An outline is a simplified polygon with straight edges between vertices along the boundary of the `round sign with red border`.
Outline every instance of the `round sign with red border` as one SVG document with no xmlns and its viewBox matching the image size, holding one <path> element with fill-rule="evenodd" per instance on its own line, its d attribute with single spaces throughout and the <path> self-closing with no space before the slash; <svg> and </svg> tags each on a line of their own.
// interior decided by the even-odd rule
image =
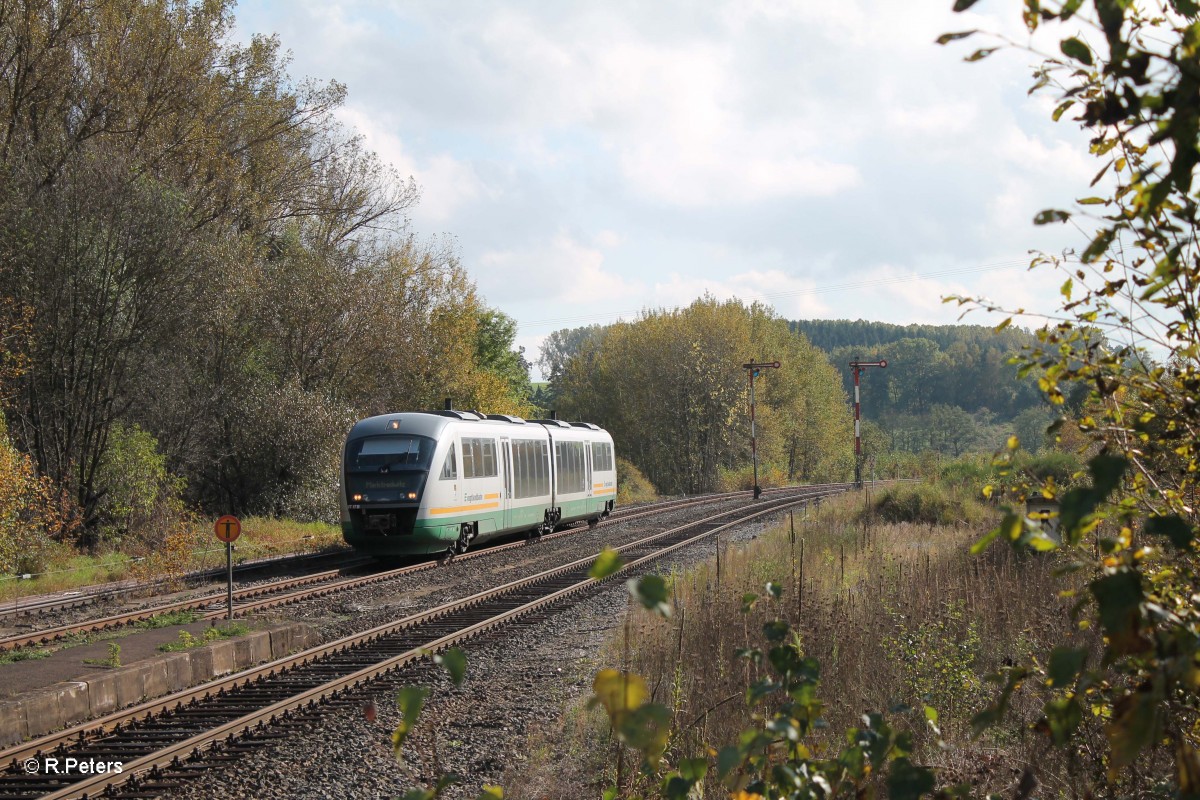
<svg viewBox="0 0 1200 800">
<path fill-rule="evenodd" d="M 232 515 L 223 515 L 215 522 L 214 527 L 216 538 L 225 543 L 231 543 L 239 537 L 241 531 L 240 520 L 236 517 Z"/>
</svg>

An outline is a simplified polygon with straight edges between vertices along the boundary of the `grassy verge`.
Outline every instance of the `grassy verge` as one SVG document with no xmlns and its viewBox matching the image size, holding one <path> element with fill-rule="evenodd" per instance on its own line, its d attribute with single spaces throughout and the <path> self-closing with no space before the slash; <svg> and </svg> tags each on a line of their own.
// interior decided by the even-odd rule
<svg viewBox="0 0 1200 800">
<path fill-rule="evenodd" d="M 762 665 L 738 656 L 741 649 L 761 647 L 763 623 L 782 617 L 797 631 L 803 653 L 819 660 L 826 732 L 810 744 L 818 752 L 836 752 L 845 730 L 860 724 L 864 712 L 898 710 L 895 723 L 912 731 L 918 762 L 938 767 L 940 784 L 969 783 L 979 795 L 1004 790 L 1026 762 L 1047 765 L 1042 775 L 1058 782 L 1047 793 L 1070 794 L 1069 764 L 1024 729 L 1041 709 L 1016 697 L 1011 727 L 972 740 L 969 721 L 995 693 L 985 676 L 1031 653 L 1080 640 L 1061 602 L 1044 603 L 1062 588 L 1052 557 L 1019 555 L 1000 547 L 972 557 L 967 547 L 987 526 L 983 509 L 971 507 L 980 525 L 885 522 L 864 510 L 864 495 L 853 495 L 826 503 L 807 520 L 801 515 L 747 544 L 724 546 L 721 558 L 670 576 L 674 613 L 670 619 L 633 611 L 597 667 L 618 667 L 643 676 L 652 698 L 671 710 L 667 763 L 731 743 L 756 722 L 745 702 L 747 687 L 769 675 Z M 539 798 L 598 794 L 616 776 L 618 759 L 626 759 L 626 777 L 636 772 L 612 740 L 603 711 L 580 706 L 568 711 L 552 742 L 532 743 L 529 752 L 572 752 L 572 759 L 545 758 L 506 781 L 518 798 L 527 796 L 520 787 L 537 786 Z M 945 747 L 940 747 L 925 721 L 924 706 L 936 709 Z M 566 761 L 588 764 L 592 780 L 558 766 Z M 652 789 L 630 776 L 621 791 L 627 795 Z M 779 600 L 765 599 L 768 580 L 783 586 Z M 917 508 L 931 507 L 926 496 Z"/>
<path fill-rule="evenodd" d="M 218 567 L 224 563 L 224 545 L 214 538 L 210 523 L 199 523 L 180 534 L 178 538 L 149 553 L 131 554 L 116 550 L 92 555 L 66 553 L 53 560 L 44 573 L 25 578 L 11 575 L 0 575 L 0 603 L 11 605 L 27 596 L 73 590 L 93 585 L 131 579 L 148 579 L 177 576 L 187 572 Z M 250 516 L 242 521 L 242 534 L 235 544 L 234 563 L 273 556 L 317 551 L 342 546 L 341 528 L 321 522 L 301 522 Z"/>
</svg>

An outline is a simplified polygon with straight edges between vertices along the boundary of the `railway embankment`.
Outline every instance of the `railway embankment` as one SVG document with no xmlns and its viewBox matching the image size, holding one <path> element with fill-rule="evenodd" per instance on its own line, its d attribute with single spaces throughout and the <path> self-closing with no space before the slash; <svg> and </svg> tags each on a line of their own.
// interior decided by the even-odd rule
<svg viewBox="0 0 1200 800">
<path fill-rule="evenodd" d="M 75 724 L 94 719 L 144 701 L 155 699 L 317 645 L 318 633 L 306 622 L 291 621 L 264 625 L 240 635 L 170 652 L 160 652 L 160 646 L 179 640 L 181 632 L 202 643 L 205 623 L 142 632 L 119 639 L 120 664 L 109 654 L 108 641 L 66 649 L 43 658 L 0 665 L 4 696 L 0 698 L 0 746 L 7 746 Z"/>
</svg>

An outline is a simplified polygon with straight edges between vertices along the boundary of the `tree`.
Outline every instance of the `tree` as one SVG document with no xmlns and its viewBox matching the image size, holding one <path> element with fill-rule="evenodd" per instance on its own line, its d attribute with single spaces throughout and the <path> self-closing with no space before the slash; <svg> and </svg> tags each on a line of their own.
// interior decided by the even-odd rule
<svg viewBox="0 0 1200 800">
<path fill-rule="evenodd" d="M 541 345 L 538 363 L 541 370 L 548 383 L 545 401 L 551 408 L 556 404 L 561 393 L 560 385 L 571 360 L 586 347 L 602 337 L 607 329 L 606 326 L 592 325 L 571 329 L 563 329 L 551 333 Z"/>
<path fill-rule="evenodd" d="M 484 308 L 478 313 L 475 354 L 475 362 L 482 369 L 492 373 L 505 384 L 512 399 L 517 402 L 526 402 L 532 391 L 529 375 L 530 363 L 525 359 L 523 346 L 514 350 L 517 327 L 515 320 L 497 309 Z"/>
<path fill-rule="evenodd" d="M 759 452 L 761 465 L 774 464 L 792 480 L 842 477 L 850 467 L 851 421 L 837 374 L 821 354 L 766 307 L 703 297 L 682 310 L 645 312 L 637 322 L 613 324 L 600 335 L 579 335 L 578 349 L 562 365 L 558 383 L 562 410 L 571 417 L 601 423 L 613 433 L 619 452 L 633 462 L 663 493 L 697 493 L 715 488 L 721 471 L 741 468 L 750 464 L 749 389 L 743 363 L 753 358 L 780 359 L 784 368 L 770 371 L 758 380 Z"/>
<path fill-rule="evenodd" d="M 1058 647 L 1043 664 L 1020 664 L 1009 671 L 1002 695 L 977 720 L 982 727 L 998 720 L 1028 676 L 1049 687 L 1040 725 L 1057 744 L 1073 745 L 1087 724 L 1083 706 L 1106 720 L 1107 753 L 1091 762 L 1094 780 L 1124 793 L 1163 789 L 1149 784 L 1172 768 L 1176 794 L 1196 793 L 1200 754 L 1196 725 L 1200 703 L 1193 677 L 1200 643 L 1200 613 L 1192 599 L 1196 590 L 1197 479 L 1200 474 L 1200 328 L 1196 310 L 1200 295 L 1200 208 L 1192 183 L 1200 157 L 1200 8 L 1190 0 L 1145 3 L 1102 0 L 1039 3 L 1029 0 L 1023 20 L 1030 30 L 1069 23 L 1088 32 L 1059 39 L 1059 53 L 1046 56 L 1032 90 L 1056 94 L 1055 119 L 1072 119 L 1092 134 L 1090 150 L 1102 163 L 1093 184 L 1111 188 L 1079 199 L 1075 210 L 1047 209 L 1036 215 L 1035 224 L 1073 223 L 1092 227 L 1086 247 L 1074 258 L 1038 256 L 1033 267 L 1064 269 L 1063 305 L 1053 325 L 1038 332 L 1039 344 L 1024 358 L 1023 371 L 1040 373 L 1039 384 L 1057 406 L 1065 403 L 1064 382 L 1075 381 L 1093 388 L 1080 428 L 1103 449 L 1089 462 L 1089 483 L 1061 494 L 1060 528 L 1073 565 L 1089 577 L 1081 602 L 1104 637 L 1102 663 L 1090 666 L 1086 648 Z M 1056 543 L 1014 509 L 984 543 L 1002 535 L 1020 545 L 1048 549 Z M 941 43 L 964 39 L 976 31 L 942 35 Z M 979 60 L 997 48 L 985 46 L 967 59 Z M 1054 496 L 1054 485 L 1025 488 Z M 969 8 L 975 0 L 958 0 L 955 9 Z M 1147 347 L 1158 351 L 1158 361 L 1147 359 Z"/>
<path fill-rule="evenodd" d="M 128 409 L 133 397 L 126 390 L 144 368 L 148 355 L 163 345 L 180 326 L 198 297 L 205 266 L 203 240 L 190 233 L 183 198 L 158 181 L 138 174 L 132 165 L 106 153 L 95 157 L 73 162 L 52 186 L 37 194 L 18 224 L 0 229 L 0 248 L 8 257 L 7 283 L 17 298 L 32 310 L 32 332 L 27 351 L 29 362 L 14 411 L 16 438 L 34 457 L 41 472 L 73 493 L 88 525 L 94 522 L 104 488 L 95 482 L 112 423 Z"/>
</svg>

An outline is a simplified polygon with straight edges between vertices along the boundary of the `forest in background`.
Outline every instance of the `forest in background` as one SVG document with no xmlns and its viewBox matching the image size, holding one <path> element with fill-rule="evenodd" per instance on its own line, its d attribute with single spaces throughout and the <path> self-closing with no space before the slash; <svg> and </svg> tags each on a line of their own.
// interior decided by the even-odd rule
<svg viewBox="0 0 1200 800">
<path fill-rule="evenodd" d="M 866 368 L 862 375 L 862 405 L 870 451 L 893 464 L 905 454 L 932 452 L 955 458 L 968 453 L 991 453 L 1003 447 L 1009 435 L 1017 435 L 1024 447 L 1033 454 L 1051 444 L 1044 431 L 1060 413 L 1078 414 L 1088 389 L 1083 385 L 1068 387 L 1065 409 L 1056 411 L 1039 388 L 1036 373 L 1020 378 L 1014 358 L 1038 345 L 1036 335 L 1018 328 L 969 325 L 898 325 L 860 320 L 798 320 L 788 324 L 824 351 L 841 376 L 848 393 L 854 391 L 849 361 L 887 359 L 888 368 Z"/>
<path fill-rule="evenodd" d="M 836 371 L 804 337 L 796 334 L 768 307 L 705 297 L 682 309 L 646 311 L 635 321 L 554 332 L 543 345 L 540 364 L 549 384 L 534 396 L 535 403 L 558 410 L 563 417 L 596 421 L 612 431 L 617 448 L 662 492 L 676 494 L 753 487 L 749 409 L 749 377 L 742 364 L 759 357 L 782 362 L 781 369 L 764 370 L 756 385 L 760 485 L 843 480 L 852 473 L 852 420 Z"/>
<path fill-rule="evenodd" d="M 539 363 L 548 382 L 531 396 L 534 405 L 605 423 L 648 478 L 665 491 L 694 491 L 686 487 L 749 487 L 753 480 L 745 472 L 749 446 L 749 390 L 741 364 L 751 358 L 782 361 L 783 369 L 765 371 L 759 381 L 758 431 L 763 475 L 775 482 L 840 480 L 853 473 L 851 360 L 888 359 L 888 368 L 865 368 L 862 377 L 864 475 L 882 478 L 933 474 L 944 460 L 996 453 L 1015 434 L 1031 456 L 1053 445 L 1045 430 L 1060 414 L 1078 414 L 1087 387 L 1068 387 L 1068 403 L 1056 410 L 1039 390 L 1036 374 L 1021 378 L 1012 359 L 1037 343 L 1036 335 L 1019 329 L 961 325 L 897 325 L 859 320 L 782 320 L 770 308 L 704 298 L 685 310 L 647 312 L 640 321 L 559 330 L 544 342 Z M 702 438 L 713 460 L 685 468 L 667 453 L 650 454 L 663 429 L 679 428 L 678 441 L 687 441 L 706 401 L 713 407 L 732 408 L 720 437 Z M 770 337 L 744 334 L 750 320 L 766 321 L 777 332 Z M 633 420 L 629 411 L 641 407 L 652 415 Z M 802 391 L 787 394 L 796 381 L 809 383 Z M 713 314 L 712 328 L 697 319 Z"/>
</svg>

